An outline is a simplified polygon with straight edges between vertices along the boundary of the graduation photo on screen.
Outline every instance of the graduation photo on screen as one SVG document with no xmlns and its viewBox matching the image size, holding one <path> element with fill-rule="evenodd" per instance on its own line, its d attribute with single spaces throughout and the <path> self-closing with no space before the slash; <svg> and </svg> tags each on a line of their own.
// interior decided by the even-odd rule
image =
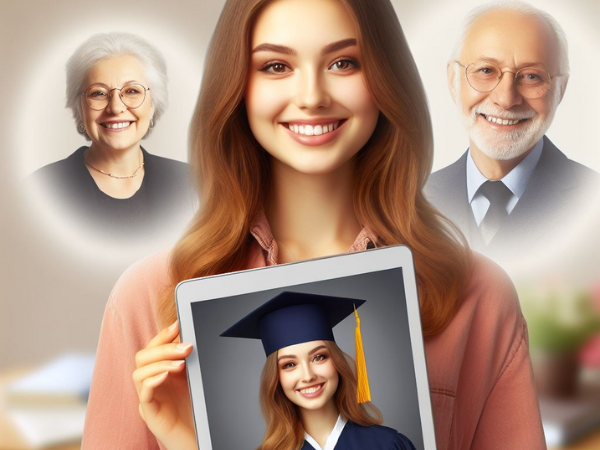
<svg viewBox="0 0 600 450">
<path fill-rule="evenodd" d="M 212 449 L 251 448 L 272 449 L 291 446 L 307 450 L 367 448 L 377 450 L 424 450 L 423 436 L 402 269 L 386 270 L 191 303 L 197 351 Z"/>
</svg>

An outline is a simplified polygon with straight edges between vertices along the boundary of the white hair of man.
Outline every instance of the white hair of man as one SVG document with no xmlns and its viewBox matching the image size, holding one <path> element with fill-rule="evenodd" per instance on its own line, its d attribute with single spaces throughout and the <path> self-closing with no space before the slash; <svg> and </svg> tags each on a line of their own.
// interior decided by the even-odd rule
<svg viewBox="0 0 600 450">
<path fill-rule="evenodd" d="M 537 17 L 547 23 L 557 42 L 558 57 L 560 74 L 566 76 L 569 72 L 569 67 L 568 44 L 564 31 L 558 22 L 549 14 L 524 2 L 516 0 L 495 0 L 475 8 L 468 14 L 462 25 L 462 33 L 453 50 L 451 59 L 455 61 L 459 59 L 465 40 L 467 34 L 474 23 L 482 16 L 491 11 L 503 9 L 510 10 Z M 468 65 L 471 62 L 463 62 Z"/>
<path fill-rule="evenodd" d="M 83 121 L 80 93 L 87 87 L 84 83 L 89 72 L 95 64 L 102 60 L 128 55 L 138 59 L 142 64 L 145 70 L 145 75 L 151 91 L 151 97 L 154 107 L 154 114 L 152 119 L 155 124 L 168 106 L 168 92 L 167 87 L 168 81 L 166 61 L 160 51 L 142 38 L 133 34 L 117 32 L 94 34 L 77 48 L 66 64 L 66 107 L 72 110 L 78 132 L 84 135 L 89 141 L 89 137 L 85 131 L 81 132 Z"/>
</svg>

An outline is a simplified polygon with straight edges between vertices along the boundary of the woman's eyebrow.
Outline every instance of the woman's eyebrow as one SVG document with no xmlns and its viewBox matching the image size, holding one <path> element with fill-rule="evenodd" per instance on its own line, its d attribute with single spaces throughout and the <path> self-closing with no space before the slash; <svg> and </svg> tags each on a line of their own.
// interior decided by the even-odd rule
<svg viewBox="0 0 600 450">
<path fill-rule="evenodd" d="M 318 351 L 325 349 L 327 349 L 328 348 L 324 345 L 321 345 L 313 349 L 308 353 L 312 355 Z"/>
<path fill-rule="evenodd" d="M 328 348 L 324 345 L 319 345 L 307 353 L 310 355 L 314 354 L 315 353 L 324 349 L 326 350 Z M 293 359 L 297 358 L 296 355 L 282 355 L 278 357 L 278 361 L 280 361 L 284 359 Z"/>
<path fill-rule="evenodd" d="M 284 54 L 293 56 L 297 56 L 297 52 L 292 48 L 282 45 L 266 43 L 263 43 L 252 49 L 251 53 L 266 51 Z M 349 38 L 338 41 L 332 43 L 325 46 L 321 51 L 321 55 L 326 55 L 331 53 L 348 47 L 357 45 L 357 40 L 353 38 Z"/>
<path fill-rule="evenodd" d="M 252 53 L 263 51 L 267 51 L 295 56 L 297 53 L 295 50 L 289 47 L 275 44 L 263 43 L 254 48 L 251 52 Z"/>
<path fill-rule="evenodd" d="M 120 86 L 123 87 L 132 84 L 143 84 L 139 81 L 135 80 L 128 80 L 130 81 L 126 81 Z M 110 88 L 110 86 L 104 83 L 100 82 L 95 82 L 97 83 L 93 83 L 89 86 L 103 86 L 109 88 Z"/>
<path fill-rule="evenodd" d="M 357 40 L 353 38 L 345 39 L 331 43 L 324 47 L 321 52 L 324 55 L 343 49 L 348 47 L 357 45 Z"/>
</svg>

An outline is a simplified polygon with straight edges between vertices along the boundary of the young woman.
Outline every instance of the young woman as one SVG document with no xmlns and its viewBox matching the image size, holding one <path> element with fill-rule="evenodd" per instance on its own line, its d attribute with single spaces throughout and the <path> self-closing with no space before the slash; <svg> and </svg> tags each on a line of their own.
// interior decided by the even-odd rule
<svg viewBox="0 0 600 450">
<path fill-rule="evenodd" d="M 173 293 L 174 284 L 184 279 L 400 243 L 410 246 L 415 262 L 438 449 L 471 449 L 545 448 L 527 346 L 526 328 L 512 284 L 503 272 L 489 261 L 472 256 L 455 232 L 425 200 L 421 192 L 432 165 L 432 134 L 426 99 L 417 70 L 390 1 L 386 0 L 231 0 L 226 3 L 210 46 L 201 92 L 191 128 L 191 160 L 201 186 L 201 211 L 175 248 L 136 264 L 123 275 L 110 296 L 102 328 L 82 448 L 151 448 L 184 449 L 196 447 L 184 365 L 191 345 L 179 342 Z"/>
<path fill-rule="evenodd" d="M 267 431 L 258 450 L 274 450 L 295 449 L 310 450 L 367 448 L 371 450 L 416 450 L 407 437 L 391 428 L 383 426 L 381 414 L 373 404 L 357 404 L 356 397 L 357 383 L 356 376 L 348 361 L 349 356 L 343 353 L 334 341 L 321 340 L 305 342 L 282 348 L 268 357 L 261 379 L 261 405 L 267 421 Z M 318 387 L 309 388 L 316 383 L 324 383 Z M 297 394 L 304 385 L 305 392 Z M 311 378 L 304 379 L 307 372 Z"/>
<path fill-rule="evenodd" d="M 371 402 L 366 370 L 352 369 L 349 363 L 352 359 L 341 351 L 334 339 L 332 328 L 349 316 L 355 314 L 358 320 L 356 309 L 364 304 L 365 300 L 336 297 L 313 293 L 284 291 L 260 306 L 220 335 L 224 337 L 255 339 L 260 336 L 267 358 L 262 372 L 260 393 L 261 407 L 267 423 L 266 430 L 259 450 L 346 450 L 357 449 L 382 450 L 415 450 L 411 441 L 404 435 L 391 428 L 382 426 L 383 418 L 380 412 Z"/>
</svg>

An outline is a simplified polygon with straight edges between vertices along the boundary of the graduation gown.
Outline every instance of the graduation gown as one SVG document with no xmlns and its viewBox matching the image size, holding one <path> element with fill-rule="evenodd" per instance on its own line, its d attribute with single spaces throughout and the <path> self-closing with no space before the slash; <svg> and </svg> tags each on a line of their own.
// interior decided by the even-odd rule
<svg viewBox="0 0 600 450">
<path fill-rule="evenodd" d="M 415 448 L 410 440 L 405 436 L 393 429 L 388 427 L 376 425 L 365 427 L 348 421 L 345 426 L 334 448 L 336 450 L 415 450 Z M 306 440 L 301 450 L 316 450 Z"/>
</svg>

